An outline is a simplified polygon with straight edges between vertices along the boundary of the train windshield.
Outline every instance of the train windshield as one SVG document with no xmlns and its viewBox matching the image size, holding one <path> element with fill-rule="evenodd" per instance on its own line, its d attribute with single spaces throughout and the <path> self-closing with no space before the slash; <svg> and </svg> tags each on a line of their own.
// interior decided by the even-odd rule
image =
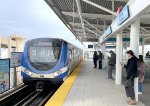
<svg viewBox="0 0 150 106">
<path fill-rule="evenodd" d="M 39 70 L 45 71 L 50 69 L 55 66 L 57 62 L 59 59 L 61 48 L 61 43 L 59 42 L 35 42 L 31 44 L 29 48 L 29 57 L 31 65 L 35 68 Z"/>
</svg>

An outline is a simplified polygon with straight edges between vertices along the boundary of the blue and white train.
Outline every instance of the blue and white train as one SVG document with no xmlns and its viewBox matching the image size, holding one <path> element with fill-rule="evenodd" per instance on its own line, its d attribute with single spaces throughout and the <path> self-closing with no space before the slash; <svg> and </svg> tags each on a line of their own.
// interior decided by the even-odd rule
<svg viewBox="0 0 150 106">
<path fill-rule="evenodd" d="M 22 71 L 21 74 L 23 78 L 23 82 L 26 84 L 36 84 L 37 82 L 50 83 L 56 83 L 63 82 L 74 69 L 81 61 L 83 58 L 83 51 L 80 49 L 61 39 L 51 38 L 39 38 L 28 41 L 27 43 L 26 43 L 22 57 L 22 66 L 26 69 Z"/>
</svg>

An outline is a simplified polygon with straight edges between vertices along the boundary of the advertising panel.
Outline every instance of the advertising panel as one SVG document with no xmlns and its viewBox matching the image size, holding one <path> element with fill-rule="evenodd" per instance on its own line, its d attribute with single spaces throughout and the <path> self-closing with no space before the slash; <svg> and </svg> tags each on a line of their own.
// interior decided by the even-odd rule
<svg viewBox="0 0 150 106">
<path fill-rule="evenodd" d="M 105 36 L 107 36 L 111 34 L 112 32 L 111 26 L 109 26 L 105 32 Z"/>
<path fill-rule="evenodd" d="M 16 67 L 21 66 L 22 54 L 22 52 L 11 52 L 11 68 L 15 68 Z"/>
<path fill-rule="evenodd" d="M 2 93 L 10 89 L 10 59 L 0 59 L 0 93 Z"/>
<path fill-rule="evenodd" d="M 126 20 L 130 17 L 129 10 L 129 9 L 128 5 L 125 5 L 121 12 L 118 14 L 117 19 L 117 24 L 120 25 Z"/>
</svg>

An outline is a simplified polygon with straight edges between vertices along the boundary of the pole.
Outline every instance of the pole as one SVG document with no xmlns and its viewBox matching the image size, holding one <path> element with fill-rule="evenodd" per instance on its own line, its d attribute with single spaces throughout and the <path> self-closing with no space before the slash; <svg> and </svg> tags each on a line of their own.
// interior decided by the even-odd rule
<svg viewBox="0 0 150 106">
<path fill-rule="evenodd" d="M 135 56 L 139 57 L 139 41 L 140 27 L 140 19 L 138 18 L 131 24 L 130 39 L 130 47 L 132 51 L 133 49 L 133 51 L 135 55 Z M 135 95 L 136 101 L 138 101 L 138 77 L 137 79 L 136 77 L 134 82 L 136 83 L 134 83 Z"/>
<path fill-rule="evenodd" d="M 122 35 L 121 34 L 117 34 L 117 40 L 116 44 L 117 42 L 116 53 L 116 75 L 115 84 L 119 84 L 120 85 L 122 81 L 122 65 L 121 67 L 122 59 Z"/>
</svg>

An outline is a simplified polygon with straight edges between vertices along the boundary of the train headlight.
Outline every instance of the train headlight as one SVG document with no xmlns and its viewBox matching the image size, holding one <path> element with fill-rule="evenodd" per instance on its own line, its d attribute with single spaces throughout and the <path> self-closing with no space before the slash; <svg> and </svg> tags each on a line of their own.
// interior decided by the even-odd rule
<svg viewBox="0 0 150 106">
<path fill-rule="evenodd" d="M 32 74 L 32 72 L 27 73 L 31 76 Z"/>
<path fill-rule="evenodd" d="M 63 71 L 59 70 L 55 72 L 54 71 L 53 75 L 56 76 L 60 75 L 62 72 Z"/>
<path fill-rule="evenodd" d="M 59 74 L 56 72 L 54 72 L 54 76 L 57 76 Z"/>
<path fill-rule="evenodd" d="M 29 75 L 31 76 L 32 74 L 33 73 L 28 70 L 26 69 L 25 68 L 24 72 Z"/>
</svg>

